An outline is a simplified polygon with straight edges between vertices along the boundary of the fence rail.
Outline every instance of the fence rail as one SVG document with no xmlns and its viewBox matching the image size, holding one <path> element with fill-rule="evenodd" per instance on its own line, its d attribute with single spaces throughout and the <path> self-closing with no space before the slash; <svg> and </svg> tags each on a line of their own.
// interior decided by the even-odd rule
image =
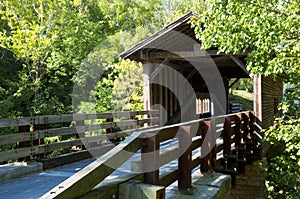
<svg viewBox="0 0 300 199">
<path fill-rule="evenodd" d="M 10 161 L 27 161 L 32 159 L 36 159 L 44 162 L 51 159 L 46 157 L 54 156 L 53 151 L 57 154 L 69 153 L 74 158 L 69 158 L 69 161 L 76 161 L 82 158 L 86 158 L 88 152 L 83 145 L 82 142 L 93 148 L 101 147 L 107 149 L 107 151 L 114 147 L 110 142 L 116 142 L 117 140 L 128 136 L 138 129 L 146 129 L 151 126 L 155 126 L 158 120 L 158 111 L 152 110 L 150 111 L 132 111 L 105 113 L 52 115 L 20 118 L 0 118 L 0 164 L 6 163 Z M 61 161 L 52 160 L 51 167 L 61 164 Z M 74 156 L 74 151 L 86 151 Z"/>
<path fill-rule="evenodd" d="M 113 194 L 117 199 L 118 183 L 108 187 L 95 187 L 140 149 L 141 151 L 141 160 L 135 163 L 142 174 L 138 174 L 133 177 L 134 178 L 150 184 L 168 186 L 177 180 L 179 189 L 184 190 L 191 188 L 191 173 L 193 169 L 200 165 L 201 172 L 205 172 L 212 169 L 232 175 L 234 184 L 234 178 L 237 173 L 244 173 L 246 164 L 251 164 L 255 157 L 259 152 L 260 135 L 256 130 L 256 120 L 252 112 L 244 112 L 240 113 L 197 120 L 174 125 L 155 128 L 134 132 L 117 146 L 95 161 L 54 188 L 41 198 L 111 198 Z M 159 175 L 159 168 L 175 159 L 178 161 L 178 168 L 173 171 Z M 165 151 L 160 151 L 160 143 L 171 139 L 175 140 L 179 143 Z"/>
</svg>

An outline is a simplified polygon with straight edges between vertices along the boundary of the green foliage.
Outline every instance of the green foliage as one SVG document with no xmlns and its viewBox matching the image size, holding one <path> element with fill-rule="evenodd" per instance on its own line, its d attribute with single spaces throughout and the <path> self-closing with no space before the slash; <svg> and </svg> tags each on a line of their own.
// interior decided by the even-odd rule
<svg viewBox="0 0 300 199">
<path fill-rule="evenodd" d="M 205 49 L 212 48 L 218 48 L 219 52 L 230 53 L 239 53 L 251 50 L 246 59 L 248 68 L 252 73 L 275 77 L 281 76 L 287 84 L 300 85 L 300 62 L 299 58 L 300 50 L 300 34 L 299 30 L 300 18 L 300 6 L 299 1 L 295 0 L 287 1 L 278 0 L 274 1 L 256 0 L 247 1 L 231 0 L 212 0 L 209 9 L 202 11 L 200 18 L 192 20 L 192 25 L 195 29 L 196 36 L 202 43 Z M 295 104 L 295 100 L 299 100 L 299 91 L 297 91 L 286 95 L 286 100 L 281 106 L 283 117 L 278 119 L 274 125 L 265 134 L 265 141 L 274 145 L 269 156 L 267 167 L 267 174 L 268 178 L 267 185 L 270 198 L 300 198 L 299 186 L 300 172 L 300 147 L 299 104 Z"/>
<path fill-rule="evenodd" d="M 300 88 L 298 87 L 295 91 L 286 93 L 284 95 L 284 102 L 282 102 L 282 103 L 279 108 L 280 108 L 284 115 L 287 116 L 294 118 L 300 118 Z"/>
<path fill-rule="evenodd" d="M 113 65 L 108 69 L 112 72 L 107 76 L 110 78 L 103 78 L 97 83 L 96 87 L 96 91 L 94 94 L 96 98 L 96 112 L 118 111 L 131 110 L 143 110 L 143 88 L 142 69 L 141 65 L 133 61 L 126 60 L 122 60 L 117 64 Z"/>
<path fill-rule="evenodd" d="M 217 47 L 220 52 L 229 53 L 239 53 L 247 50 L 251 50 L 247 58 L 247 65 L 252 73 L 268 75 L 283 75 L 291 80 L 298 81 L 300 76 L 299 55 L 300 47 L 299 38 L 299 34 L 300 14 L 300 8 L 298 0 L 286 1 L 277 0 L 275 1 L 263 1 L 259 0 L 245 1 L 233 0 L 219 1 L 212 1 L 211 8 L 206 11 L 202 12 L 201 17 L 193 21 L 197 38 L 200 39 L 205 48 Z"/>
<path fill-rule="evenodd" d="M 286 120 L 279 118 L 271 128 L 265 132 L 265 137 L 266 141 L 272 144 L 272 149 L 268 156 L 268 164 L 266 169 L 268 174 L 267 181 L 267 185 L 270 198 L 299 198 L 300 196 L 300 133 L 300 119 L 294 119 Z"/>
<path fill-rule="evenodd" d="M 248 92 L 253 92 L 253 79 L 248 78 L 244 78 L 242 79 L 241 79 L 230 88 L 233 90 L 244 90 Z M 233 80 L 232 80 L 228 83 L 231 84 L 231 82 L 235 81 Z"/>
</svg>

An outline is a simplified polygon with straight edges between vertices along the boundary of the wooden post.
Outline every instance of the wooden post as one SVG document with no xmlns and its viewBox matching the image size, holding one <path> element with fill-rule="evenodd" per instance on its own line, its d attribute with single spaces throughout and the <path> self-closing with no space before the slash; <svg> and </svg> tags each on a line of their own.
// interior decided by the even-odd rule
<svg viewBox="0 0 300 199">
<path fill-rule="evenodd" d="M 241 145 L 241 116 L 239 115 L 235 115 L 235 148 L 238 150 Z"/>
<path fill-rule="evenodd" d="M 26 132 L 30 132 L 30 125 L 25 125 L 27 126 L 19 126 L 19 133 Z M 22 141 L 24 142 L 19 142 L 19 148 L 23 148 L 31 146 L 31 145 L 30 141 Z M 19 161 L 30 161 L 30 156 L 25 156 L 27 157 L 19 158 Z"/>
<path fill-rule="evenodd" d="M 108 128 L 106 130 L 106 134 L 111 133 L 113 133 L 113 127 Z M 113 118 L 108 118 L 107 117 L 106 122 L 113 122 Z"/>
<path fill-rule="evenodd" d="M 246 145 L 246 163 L 249 165 L 253 164 L 252 163 L 252 144 L 251 140 L 249 136 L 249 118 L 246 114 L 242 114 L 243 122 L 244 120 L 243 131 L 243 141 Z"/>
<path fill-rule="evenodd" d="M 141 150 L 142 154 L 141 156 L 142 162 L 142 170 L 144 174 L 145 183 L 156 185 L 159 183 L 159 170 L 158 166 L 159 148 L 159 142 L 157 138 L 157 135 L 153 135 L 150 137 L 148 137 L 143 140 L 143 145 Z M 147 136 L 151 136 L 148 133 Z"/>
<path fill-rule="evenodd" d="M 235 146 L 237 154 L 237 159 L 238 163 L 237 168 L 239 173 L 245 173 L 245 162 L 246 158 L 245 153 L 245 145 L 243 144 L 241 144 L 241 115 L 239 114 L 237 115 L 235 115 Z"/>
<path fill-rule="evenodd" d="M 131 125 L 130 124 L 129 128 L 132 129 L 138 128 L 138 124 L 137 122 L 137 126 Z M 136 121 L 138 120 L 134 117 L 136 116 L 130 116 L 130 120 L 136 120 Z"/>
<path fill-rule="evenodd" d="M 217 140 L 216 133 L 216 128 L 215 119 L 211 119 L 211 125 L 210 123 L 212 143 L 213 147 L 211 152 L 210 155 L 210 163 L 213 168 L 216 164 L 216 157 L 217 159 L 216 154 L 217 156 L 216 152 L 217 148 L 216 147 L 216 138 Z"/>
<path fill-rule="evenodd" d="M 84 120 L 79 120 L 75 121 L 76 126 L 84 126 L 85 125 Z M 77 131 L 76 138 L 78 139 L 83 138 L 85 135 L 85 133 L 83 132 L 78 133 Z M 85 148 L 85 146 L 83 145 L 79 145 L 81 146 L 76 146 L 76 151 L 79 150 L 84 150 Z"/>
<path fill-rule="evenodd" d="M 231 125 L 231 121 L 230 117 L 226 116 L 228 117 L 225 117 L 223 132 L 223 140 L 224 144 L 223 142 L 224 147 L 223 151 L 223 155 L 225 159 L 225 163 L 224 167 L 226 167 L 223 169 L 227 170 L 228 168 L 228 158 L 231 154 L 231 142 L 230 144 L 231 134 L 230 129 Z"/>
<path fill-rule="evenodd" d="M 178 181 L 178 186 L 179 190 L 183 190 L 190 189 L 192 181 L 191 176 L 192 175 L 191 168 L 191 163 L 192 153 L 190 149 L 191 141 L 192 143 L 191 132 L 191 127 L 189 126 L 182 126 L 181 128 L 180 126 L 179 145 L 179 153 L 182 154 L 179 158 L 178 163 L 179 176 Z"/>
<path fill-rule="evenodd" d="M 259 148 L 260 142 L 260 138 L 254 134 L 255 130 L 255 122 L 257 122 L 256 118 L 253 112 L 250 112 L 249 118 L 250 116 L 249 130 L 250 128 L 249 132 L 251 139 L 252 143 L 252 147 L 253 153 L 252 159 L 259 160 L 262 158 L 262 152 L 260 146 Z"/>
<path fill-rule="evenodd" d="M 210 127 L 210 121 L 204 121 L 202 128 L 202 139 L 203 143 L 201 147 L 201 152 L 202 154 L 204 150 L 203 150 L 204 148 L 207 149 L 209 148 L 208 143 L 205 145 L 204 144 L 205 137 L 207 136 L 207 133 Z M 202 173 L 205 172 L 207 172 L 210 168 L 211 164 L 210 166 L 210 153 L 208 153 L 203 159 L 202 163 L 201 164 L 201 168 L 200 168 Z"/>
<path fill-rule="evenodd" d="M 34 140 L 33 141 L 33 146 L 38 146 L 44 144 L 44 140 L 43 138 L 39 138 Z M 43 124 L 35 124 L 33 125 L 34 131 L 41 130 L 45 129 L 45 125 Z M 42 154 L 35 154 L 35 158 L 40 159 L 44 158 L 44 153 L 40 153 Z"/>
</svg>

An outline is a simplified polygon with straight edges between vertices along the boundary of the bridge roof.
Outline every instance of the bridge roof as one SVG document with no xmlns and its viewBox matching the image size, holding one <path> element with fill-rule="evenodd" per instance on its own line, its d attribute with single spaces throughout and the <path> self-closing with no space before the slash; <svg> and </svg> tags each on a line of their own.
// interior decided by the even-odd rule
<svg viewBox="0 0 300 199">
<path fill-rule="evenodd" d="M 120 54 L 120 57 L 142 62 L 153 62 L 162 61 L 166 59 L 171 63 L 179 66 L 187 70 L 192 69 L 191 60 L 198 60 L 202 57 L 205 58 L 204 53 L 212 58 L 219 69 L 222 76 L 229 78 L 249 78 L 249 73 L 246 69 L 245 64 L 245 59 L 249 51 L 237 54 L 228 54 L 220 53 L 215 49 L 211 49 L 204 51 L 200 41 L 196 37 L 194 31 L 190 23 L 190 19 L 194 17 L 200 17 L 197 13 L 191 12 L 166 26 L 157 32 L 126 51 Z"/>
</svg>

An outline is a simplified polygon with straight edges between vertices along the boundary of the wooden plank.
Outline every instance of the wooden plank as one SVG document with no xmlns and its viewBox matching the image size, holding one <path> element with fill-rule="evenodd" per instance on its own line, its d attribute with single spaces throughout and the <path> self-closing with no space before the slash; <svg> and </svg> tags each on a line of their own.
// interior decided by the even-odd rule
<svg viewBox="0 0 300 199">
<path fill-rule="evenodd" d="M 174 170 L 170 172 L 165 172 L 162 176 L 159 181 L 159 185 L 165 186 L 165 187 L 169 186 L 177 180 L 179 176 L 179 172 L 177 168 L 176 170 Z"/>
<path fill-rule="evenodd" d="M 0 121 L 0 128 L 6 127 L 25 126 L 33 124 L 33 122 L 32 117 L 25 117 L 23 118 L 1 118 Z"/>
<path fill-rule="evenodd" d="M 79 139 L 75 139 L 77 140 L 70 140 L 64 141 L 53 143 L 41 145 L 38 146 L 38 152 L 36 153 L 45 153 L 60 149 L 68 148 L 72 148 L 70 147 L 82 144 L 82 141 Z"/>
<path fill-rule="evenodd" d="M 222 151 L 224 147 L 224 144 L 219 144 L 221 145 L 217 145 L 216 148 L 216 153 L 218 153 Z"/>
<path fill-rule="evenodd" d="M 26 157 L 31 155 L 32 153 L 32 147 L 24 147 L 26 148 L 11 149 L 13 150 L 4 151 L 0 152 L 0 162 L 3 162 L 9 160 L 14 160 L 20 158 Z"/>
<path fill-rule="evenodd" d="M 192 138 L 192 143 L 190 147 L 192 151 L 196 149 L 200 148 L 203 142 L 203 140 L 201 136 L 197 136 L 197 137 Z"/>
<path fill-rule="evenodd" d="M 158 114 L 158 110 L 152 110 L 148 111 L 140 111 L 116 112 L 106 113 L 84 114 L 69 114 L 53 115 L 37 116 L 33 117 L 13 118 L 1 118 L 0 121 L 0 128 L 6 127 L 21 126 L 37 124 L 47 124 L 54 123 L 71 122 L 77 120 L 90 120 L 97 119 L 114 118 L 118 118 L 132 116 L 140 115 L 151 114 L 153 115 Z"/>
<path fill-rule="evenodd" d="M 49 169 L 66 164 L 67 164 L 78 161 L 93 157 L 99 157 L 103 155 L 115 147 L 115 145 L 111 144 L 107 144 L 109 145 L 105 145 L 93 148 L 89 148 L 88 152 L 87 150 L 86 150 L 70 153 L 55 157 L 46 159 L 38 160 L 38 161 L 43 163 L 43 169 Z"/>
<path fill-rule="evenodd" d="M 167 128 L 163 128 L 159 131 L 158 138 L 159 142 L 162 142 L 167 140 L 172 139 L 177 135 L 178 131 L 178 126 L 180 125 L 176 126 L 175 126 Z"/>
<path fill-rule="evenodd" d="M 37 161 L 44 163 L 43 164 L 43 170 L 50 169 L 59 166 L 82 160 L 84 160 L 92 157 L 92 156 L 89 151 L 85 150 L 81 151 L 75 152 L 74 153 L 70 153 L 55 157 L 51 158 L 43 159 Z"/>
<path fill-rule="evenodd" d="M 164 165 L 178 158 L 179 153 L 179 149 L 178 146 L 175 146 L 171 147 L 170 149 L 170 147 L 165 151 L 159 154 L 158 165 L 159 167 Z"/>
<path fill-rule="evenodd" d="M 32 133 L 30 132 L 21 132 L 23 133 L 18 133 L 2 135 L 0 137 L 0 145 L 8 144 L 13 143 L 19 142 L 30 141 L 32 137 Z"/>
<path fill-rule="evenodd" d="M 98 184 L 105 178 L 109 175 L 117 168 L 120 166 L 134 154 L 141 146 L 142 142 L 139 138 L 142 134 L 141 132 L 137 132 L 125 140 L 113 149 L 75 174 L 45 194 L 41 198 L 45 199 L 59 198 L 77 198 L 82 196 L 86 194 Z M 113 163 L 114 167 L 111 166 Z"/>
</svg>

